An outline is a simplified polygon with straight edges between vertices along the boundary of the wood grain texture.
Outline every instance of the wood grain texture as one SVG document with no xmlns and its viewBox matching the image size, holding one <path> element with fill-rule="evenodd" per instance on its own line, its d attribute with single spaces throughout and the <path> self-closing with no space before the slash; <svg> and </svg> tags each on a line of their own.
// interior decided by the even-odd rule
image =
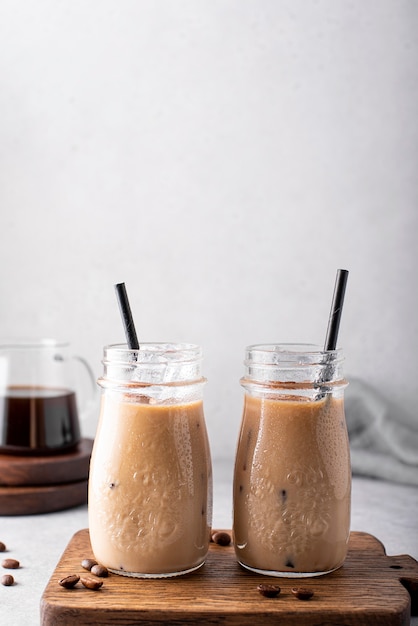
<svg viewBox="0 0 418 626">
<path fill-rule="evenodd" d="M 12 486 L 0 487 L 0 515 L 7 516 L 37 514 L 63 510 L 87 503 L 88 483 L 87 479 L 71 483 L 66 483 L 59 485 L 35 486 L 28 486 L 16 487 Z"/>
<path fill-rule="evenodd" d="M 84 438 L 73 451 L 60 454 L 37 456 L 30 456 L 6 454 L 0 454 L 0 485 L 9 486 L 21 486 L 59 484 L 80 481 L 88 477 L 90 459 L 93 443 L 92 439 Z"/>
<path fill-rule="evenodd" d="M 189 575 L 170 579 L 144 580 L 111 575 L 107 578 L 99 591 L 91 591 L 79 585 L 71 590 L 60 587 L 58 581 L 65 576 L 74 573 L 82 574 L 81 559 L 92 556 L 88 530 L 84 529 L 74 535 L 50 579 L 41 599 L 41 626 L 119 625 L 194 624 L 200 623 L 239 626 L 247 623 L 253 626 L 279 624 L 283 626 L 388 626 L 409 625 L 411 598 L 405 587 L 409 587 L 415 603 L 418 595 L 418 562 L 408 555 L 387 557 L 382 543 L 370 534 L 351 532 L 348 559 L 340 570 L 322 577 L 306 579 L 292 579 L 265 577 L 250 573 L 237 564 L 232 546 L 224 547 L 211 543 L 207 561 L 201 569 Z M 259 582 L 269 582 L 281 586 L 281 594 L 276 598 L 264 598 L 257 592 Z M 310 587 L 314 592 L 313 599 L 306 601 L 297 600 L 290 591 L 295 586 Z"/>
</svg>

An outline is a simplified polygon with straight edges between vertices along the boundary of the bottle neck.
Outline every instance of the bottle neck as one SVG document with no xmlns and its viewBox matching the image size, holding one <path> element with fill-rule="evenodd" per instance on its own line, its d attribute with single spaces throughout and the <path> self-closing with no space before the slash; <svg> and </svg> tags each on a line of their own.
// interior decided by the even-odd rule
<svg viewBox="0 0 418 626">
<path fill-rule="evenodd" d="M 103 389 L 118 391 L 149 398 L 151 403 L 165 402 L 190 401 L 201 398 L 203 386 L 207 380 L 201 374 L 202 356 L 202 351 L 200 347 L 193 344 L 149 343 L 143 343 L 138 350 L 131 350 L 124 344 L 109 345 L 104 348 L 103 366 L 103 375 L 97 382 Z"/>
<path fill-rule="evenodd" d="M 341 395 L 347 384 L 343 374 L 343 354 L 341 350 L 325 351 L 314 345 L 308 344 L 264 344 L 251 346 L 246 349 L 245 368 L 245 374 L 240 382 L 247 392 L 253 395 L 296 398 L 317 399 L 328 394 Z"/>
</svg>

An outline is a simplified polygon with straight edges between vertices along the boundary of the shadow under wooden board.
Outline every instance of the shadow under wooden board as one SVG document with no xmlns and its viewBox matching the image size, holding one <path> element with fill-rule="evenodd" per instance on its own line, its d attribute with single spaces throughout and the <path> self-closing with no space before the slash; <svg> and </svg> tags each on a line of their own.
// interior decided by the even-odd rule
<svg viewBox="0 0 418 626">
<path fill-rule="evenodd" d="M 83 529 L 72 537 L 46 587 L 41 600 L 41 626 L 105 625 L 208 624 L 237 625 L 324 626 L 405 626 L 410 623 L 411 601 L 414 613 L 418 613 L 418 562 L 410 556 L 386 556 L 384 546 L 373 536 L 358 531 L 350 534 L 349 552 L 344 566 L 337 571 L 322 577 L 303 579 L 271 578 L 250 573 L 237 564 L 232 544 L 226 547 L 211 543 L 208 558 L 204 566 L 192 574 L 169 579 L 147 580 L 111 575 L 103 580 L 103 585 L 99 591 L 88 590 L 79 583 L 72 589 L 66 589 L 57 584 L 60 579 L 71 574 L 87 574 L 81 566 L 81 559 L 93 557 L 87 529 Z M 256 587 L 262 582 L 279 585 L 282 590 L 277 598 L 262 597 Z M 311 600 L 297 600 L 290 590 L 297 586 L 308 587 L 315 592 Z"/>
</svg>

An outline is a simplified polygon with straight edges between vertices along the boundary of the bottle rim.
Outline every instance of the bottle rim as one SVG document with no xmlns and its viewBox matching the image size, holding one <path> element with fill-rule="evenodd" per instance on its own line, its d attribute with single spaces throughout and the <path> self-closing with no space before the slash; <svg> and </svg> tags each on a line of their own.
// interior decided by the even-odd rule
<svg viewBox="0 0 418 626">
<path fill-rule="evenodd" d="M 323 365 L 326 363 L 339 363 L 344 360 L 342 347 L 334 350 L 325 350 L 318 345 L 310 343 L 266 343 L 262 344 L 253 344 L 246 347 L 244 365 L 248 366 L 261 365 L 264 367 L 278 367 L 283 368 L 287 366 L 292 367 L 308 367 L 316 365 Z"/>
<path fill-rule="evenodd" d="M 140 344 L 140 349 L 130 349 L 126 343 L 110 344 L 104 347 L 104 356 L 102 362 L 105 364 L 109 363 L 116 364 L 129 364 L 136 363 L 139 365 L 147 363 L 160 363 L 179 362 L 184 363 L 196 361 L 202 359 L 202 349 L 199 345 L 190 343 L 158 342 L 145 342 Z"/>
</svg>

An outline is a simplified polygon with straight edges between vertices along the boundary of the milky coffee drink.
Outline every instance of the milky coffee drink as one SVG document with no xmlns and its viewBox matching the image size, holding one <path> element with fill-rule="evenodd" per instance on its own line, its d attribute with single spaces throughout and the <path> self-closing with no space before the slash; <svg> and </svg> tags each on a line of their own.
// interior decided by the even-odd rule
<svg viewBox="0 0 418 626">
<path fill-rule="evenodd" d="M 180 394 L 184 400 L 178 400 L 181 385 L 170 391 L 163 389 L 166 399 L 150 397 L 150 388 L 133 386 L 120 389 L 105 388 L 102 400 L 100 419 L 92 454 L 89 487 L 89 524 L 91 543 L 96 560 L 113 572 L 135 577 L 161 577 L 182 574 L 200 567 L 206 558 L 209 543 L 212 506 L 211 463 L 202 400 L 190 396 L 192 388 L 201 385 L 201 381 L 186 386 L 188 391 Z M 171 392 L 177 394 L 177 401 L 169 397 Z M 103 378 L 101 384 L 106 385 Z"/>
<path fill-rule="evenodd" d="M 247 380 L 242 381 L 247 390 L 244 401 L 244 409 L 235 465 L 234 484 L 234 531 L 236 555 L 240 563 L 249 569 L 272 575 L 295 577 L 324 574 L 341 566 L 346 556 L 350 522 L 351 477 L 348 439 L 345 421 L 342 391 L 336 387 L 332 392 L 320 393 L 308 383 L 306 387 L 299 383 L 291 385 L 289 380 L 281 385 L 277 381 L 261 389 Z"/>
</svg>

